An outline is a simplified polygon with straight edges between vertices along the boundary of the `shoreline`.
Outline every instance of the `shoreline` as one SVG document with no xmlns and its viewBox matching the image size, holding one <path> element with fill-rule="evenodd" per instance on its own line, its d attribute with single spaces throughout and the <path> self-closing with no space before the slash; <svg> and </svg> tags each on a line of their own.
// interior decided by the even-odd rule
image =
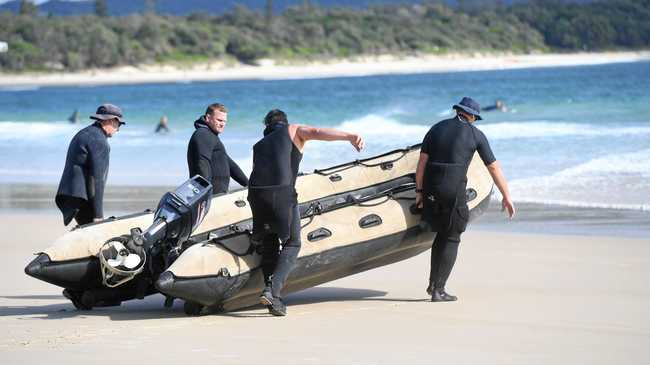
<svg viewBox="0 0 650 365">
<path fill-rule="evenodd" d="M 10 74 L 0 73 L 0 88 L 14 88 L 44 86 L 85 86 L 214 81 L 241 80 L 275 80 L 316 78 L 355 77 L 379 75 L 458 72 L 553 67 L 597 65 L 602 64 L 650 61 L 650 51 L 625 51 L 618 52 L 513 55 L 509 54 L 474 54 L 469 56 L 460 54 L 412 56 L 370 56 L 324 62 L 312 62 L 289 64 L 278 63 L 269 59 L 259 60 L 257 66 L 239 64 L 233 65 L 224 61 L 217 61 L 193 65 L 185 67 L 171 64 L 161 65 L 123 66 L 110 69 L 94 70 L 66 73 L 38 73 Z"/>
<path fill-rule="evenodd" d="M 470 230 L 480 230 L 501 233 L 514 233 L 536 235 L 572 235 L 641 238 L 650 237 L 650 212 L 642 210 L 571 206 L 570 205 L 516 202 L 517 214 L 514 220 L 508 220 L 500 210 L 500 203 L 493 198 L 487 211 L 471 224 Z M 0 184 L 0 217 L 6 217 L 16 214 L 23 214 L 43 216 L 60 216 L 54 203 L 54 197 L 57 187 L 53 185 L 20 184 Z M 131 186 L 111 185 L 107 187 L 104 202 L 106 217 L 124 215 L 149 209 L 154 211 L 163 194 L 174 189 L 174 186 Z"/>
</svg>

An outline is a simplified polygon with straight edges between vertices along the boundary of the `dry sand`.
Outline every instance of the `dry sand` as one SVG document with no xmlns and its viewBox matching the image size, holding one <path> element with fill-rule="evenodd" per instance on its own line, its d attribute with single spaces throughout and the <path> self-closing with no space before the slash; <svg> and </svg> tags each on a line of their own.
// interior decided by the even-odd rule
<svg viewBox="0 0 650 365">
<path fill-rule="evenodd" d="M 441 56 L 429 55 L 417 57 L 376 56 L 326 62 L 294 64 L 277 64 L 271 60 L 260 60 L 256 66 L 237 64 L 231 64 L 218 61 L 190 66 L 158 65 L 145 65 L 138 67 L 122 67 L 105 70 L 94 70 L 72 73 L 52 73 L 0 74 L 0 87 L 16 87 L 58 85 L 138 84 L 145 83 L 207 81 L 223 80 L 315 78 L 388 74 L 402 74 L 507 69 L 587 65 L 650 60 L 650 51 L 632 52 L 512 55 L 506 54 L 482 54 L 464 55 L 454 54 Z"/>
<path fill-rule="evenodd" d="M 61 289 L 26 276 L 22 270 L 36 252 L 44 248 L 56 237 L 64 232 L 59 216 L 51 212 L 0 213 L 0 230 L 4 280 L 0 283 L 0 363 L 111 364 L 119 363 L 248 364 L 431 364 L 441 362 L 452 364 L 532 364 L 649 364 L 650 357 L 650 241 L 645 239 L 478 232 L 471 229 L 464 237 L 458 262 L 449 285 L 450 291 L 460 296 L 460 301 L 452 303 L 430 303 L 424 292 L 429 257 L 427 253 L 403 262 L 364 273 L 291 295 L 288 299 L 289 315 L 284 318 L 270 317 L 262 307 L 232 313 L 199 317 L 185 317 L 180 301 L 171 309 L 162 308 L 162 296 L 153 296 L 143 301 L 131 301 L 119 307 L 101 308 L 86 312 L 77 311 L 60 295 Z"/>
</svg>

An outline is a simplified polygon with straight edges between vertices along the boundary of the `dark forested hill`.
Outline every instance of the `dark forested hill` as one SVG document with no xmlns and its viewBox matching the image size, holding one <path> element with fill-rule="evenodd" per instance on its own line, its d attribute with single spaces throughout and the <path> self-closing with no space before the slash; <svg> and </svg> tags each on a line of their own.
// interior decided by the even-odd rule
<svg viewBox="0 0 650 365">
<path fill-rule="evenodd" d="M 233 59 L 250 63 L 262 58 L 281 60 L 312 60 L 388 54 L 403 55 L 442 54 L 452 52 L 498 52 L 521 53 L 555 51 L 594 51 L 650 48 L 650 0 L 604 0 L 581 4 L 539 0 L 510 6 L 483 7 L 479 12 L 466 3 L 455 9 L 435 1 L 418 4 L 407 4 L 361 8 L 297 6 L 270 16 L 266 12 L 237 7 L 220 15 L 196 13 L 186 16 L 161 15 L 149 12 L 116 17 L 88 15 L 76 16 L 38 16 L 32 11 L 22 15 L 0 13 L 0 40 L 8 42 L 9 52 L 0 53 L 0 71 L 47 70 L 74 70 L 160 62 L 196 62 L 219 59 Z"/>
</svg>

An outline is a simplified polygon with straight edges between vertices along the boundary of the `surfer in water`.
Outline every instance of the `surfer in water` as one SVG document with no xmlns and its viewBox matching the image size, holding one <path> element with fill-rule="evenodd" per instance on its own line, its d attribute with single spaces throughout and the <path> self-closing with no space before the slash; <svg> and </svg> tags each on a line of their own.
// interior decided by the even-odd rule
<svg viewBox="0 0 650 365">
<path fill-rule="evenodd" d="M 490 105 L 482 108 L 481 110 L 486 112 L 491 111 L 497 111 L 506 112 L 509 110 L 508 109 L 503 101 L 499 99 L 497 99 L 493 105 Z"/>
<path fill-rule="evenodd" d="M 295 124 L 289 124 L 286 114 L 282 110 L 275 109 L 268 112 L 264 120 L 264 137 L 253 146 L 253 166 L 248 189 L 248 196 L 253 216 L 253 244 L 262 244 L 262 269 L 264 277 L 265 287 L 260 297 L 260 302 L 268 307 L 271 314 L 278 316 L 286 316 L 286 306 L 281 298 L 281 292 L 297 258 L 301 245 L 300 233 L 301 227 L 295 185 L 303 155 L 303 149 L 306 142 L 311 140 L 332 141 L 348 141 L 358 152 L 364 148 L 364 140 L 358 135 L 329 128 L 321 128 Z"/>
<path fill-rule="evenodd" d="M 68 120 L 71 124 L 75 124 L 79 122 L 79 112 L 76 108 L 73 113 L 72 113 L 68 119 Z"/>
<path fill-rule="evenodd" d="M 473 155 L 477 151 L 502 195 L 502 209 L 506 210 L 511 219 L 515 213 L 515 208 L 511 199 L 507 183 L 500 166 L 493 154 L 487 139 L 484 134 L 472 124 L 481 119 L 479 103 L 468 97 L 464 97 L 460 102 L 452 107 L 457 113 L 454 118 L 441 121 L 432 127 L 424 138 L 416 172 L 416 206 L 422 209 L 422 220 L 436 233 L 431 252 L 431 268 L 427 292 L 433 302 L 456 301 L 457 297 L 447 293 L 445 287 L 456 260 L 461 235 L 465 230 L 470 215 L 466 200 L 467 171 Z"/>
<path fill-rule="evenodd" d="M 160 120 L 155 130 L 155 133 L 166 133 L 170 132 L 170 130 L 168 124 L 168 119 L 166 115 L 163 115 Z"/>
</svg>

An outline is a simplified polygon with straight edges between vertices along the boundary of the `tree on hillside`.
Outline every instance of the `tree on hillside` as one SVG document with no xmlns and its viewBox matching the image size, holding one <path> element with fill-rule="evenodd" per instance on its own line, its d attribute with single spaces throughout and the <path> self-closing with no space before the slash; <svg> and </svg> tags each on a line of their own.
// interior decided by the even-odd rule
<svg viewBox="0 0 650 365">
<path fill-rule="evenodd" d="M 19 14 L 22 15 L 36 15 L 38 11 L 37 6 L 30 0 L 21 0 L 20 3 Z"/>
<path fill-rule="evenodd" d="M 108 16 L 108 10 L 106 2 L 106 0 L 95 0 L 94 7 L 95 5 L 95 15 L 99 17 L 104 17 Z"/>
<path fill-rule="evenodd" d="M 271 0 L 266 0 L 265 17 L 267 27 L 270 27 L 273 17 L 273 1 Z"/>
<path fill-rule="evenodd" d="M 148 14 L 155 14 L 156 12 L 156 0 L 145 0 L 145 13 Z"/>
</svg>

